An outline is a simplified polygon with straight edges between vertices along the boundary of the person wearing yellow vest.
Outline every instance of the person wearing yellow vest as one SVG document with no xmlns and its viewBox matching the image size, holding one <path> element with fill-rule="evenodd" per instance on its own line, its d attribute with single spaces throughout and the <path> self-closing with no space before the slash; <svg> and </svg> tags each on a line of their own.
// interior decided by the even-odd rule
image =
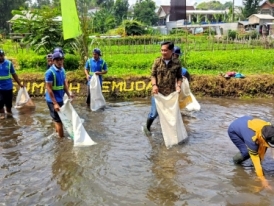
<svg viewBox="0 0 274 206">
<path fill-rule="evenodd" d="M 72 97 L 69 92 L 68 89 L 66 82 L 66 78 L 65 71 L 62 66 L 64 57 L 62 53 L 58 52 L 54 52 L 52 56 L 53 64 L 46 72 L 45 74 L 46 90 L 46 100 L 50 113 L 55 125 L 55 128 L 60 138 L 64 137 L 64 135 L 63 126 L 60 118 L 58 114 L 58 111 L 60 111 L 60 108 L 63 104 L 63 98 L 65 93 L 67 94 L 69 98 L 73 98 Z"/>
<path fill-rule="evenodd" d="M 247 159 L 251 158 L 253 164 L 255 168 L 256 173 L 262 182 L 264 187 L 270 188 L 267 181 L 264 176 L 263 169 L 261 163 L 263 161 L 267 148 L 271 147 L 272 149 L 274 146 L 274 126 L 269 122 L 267 122 L 261 119 L 257 119 L 250 116 L 243 116 L 233 121 L 230 125 L 228 129 L 228 134 L 231 140 L 240 151 L 240 152 L 236 154 L 233 158 L 234 164 L 240 164 Z"/>
<path fill-rule="evenodd" d="M 6 59 L 5 60 L 5 55 L 4 51 L 0 48 L 0 117 L 2 120 L 5 116 L 5 111 L 4 106 L 6 109 L 6 113 L 11 116 L 12 114 L 12 110 L 13 88 L 12 78 L 15 80 L 20 87 L 23 87 L 17 75 L 13 66 L 12 62 Z"/>
</svg>

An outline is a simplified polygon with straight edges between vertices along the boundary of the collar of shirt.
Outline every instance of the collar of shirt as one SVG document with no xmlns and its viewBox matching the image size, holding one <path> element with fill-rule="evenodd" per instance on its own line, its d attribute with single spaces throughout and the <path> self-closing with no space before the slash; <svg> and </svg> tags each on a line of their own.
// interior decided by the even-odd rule
<svg viewBox="0 0 274 206">
<path fill-rule="evenodd" d="M 1 63 L 0 64 L 1 65 L 7 62 L 7 60 L 5 58 L 4 61 Z"/>
<path fill-rule="evenodd" d="M 64 68 L 61 67 L 61 69 L 58 69 L 53 63 L 52 68 L 54 68 L 55 71 L 60 71 Z"/>
<path fill-rule="evenodd" d="M 99 59 L 97 61 L 93 58 L 92 57 L 92 61 L 97 62 L 101 61 L 101 60 L 100 56 Z"/>
</svg>

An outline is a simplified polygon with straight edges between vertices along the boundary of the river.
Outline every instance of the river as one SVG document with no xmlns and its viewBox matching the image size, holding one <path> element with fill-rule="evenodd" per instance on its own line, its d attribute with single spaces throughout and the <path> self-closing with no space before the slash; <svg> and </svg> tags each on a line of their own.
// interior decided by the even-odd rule
<svg viewBox="0 0 274 206">
<path fill-rule="evenodd" d="M 19 112 L 14 108 L 14 118 L 0 120 L 0 150 L 1 154 L 0 163 L 0 205 L 118 205 L 188 205 L 192 206 L 209 205 L 258 205 L 262 206 L 274 205 L 274 191 L 262 189 L 260 182 L 257 178 L 250 160 L 246 161 L 243 166 L 237 166 L 233 164 L 232 157 L 238 151 L 227 135 L 227 129 L 230 123 L 236 118 L 245 115 L 250 115 L 274 122 L 273 100 L 247 100 L 203 98 L 199 100 L 201 104 L 201 111 L 184 115 L 183 119 L 189 135 L 189 141 L 182 145 L 176 146 L 170 149 L 166 149 L 161 133 L 161 129 L 158 118 L 152 126 L 152 137 L 148 138 L 141 132 L 141 125 L 145 123 L 150 107 L 149 100 L 140 99 L 124 102 L 108 102 L 108 106 L 104 111 L 92 112 L 85 107 L 84 101 L 73 101 L 74 107 L 80 116 L 85 120 L 84 125 L 87 131 L 97 145 L 86 147 L 74 148 L 71 139 L 60 139 L 55 136 L 51 119 L 45 101 L 35 100 L 37 110 Z M 267 151 L 263 166 L 270 185 L 274 188 L 274 161 L 271 156 L 271 152 Z"/>
</svg>

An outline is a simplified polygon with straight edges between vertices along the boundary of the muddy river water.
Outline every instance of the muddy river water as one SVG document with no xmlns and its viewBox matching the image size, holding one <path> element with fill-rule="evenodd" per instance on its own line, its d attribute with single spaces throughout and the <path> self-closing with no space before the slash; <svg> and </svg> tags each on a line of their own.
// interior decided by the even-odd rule
<svg viewBox="0 0 274 206">
<path fill-rule="evenodd" d="M 264 170 L 269 183 L 273 187 L 273 191 L 261 188 L 261 183 L 257 179 L 250 160 L 246 161 L 243 166 L 237 166 L 233 164 L 232 159 L 237 150 L 227 135 L 227 128 L 231 121 L 243 115 L 250 115 L 274 122 L 273 100 L 241 100 L 204 98 L 199 100 L 202 108 L 200 112 L 192 113 L 182 116 L 189 135 L 189 142 L 167 150 L 164 144 L 158 118 L 152 126 L 153 135 L 150 139 L 141 132 L 141 126 L 145 121 L 150 108 L 149 100 L 139 100 L 124 102 L 108 102 L 108 106 L 105 111 L 97 112 L 92 112 L 85 108 L 84 101 L 74 101 L 73 106 L 84 121 L 85 128 L 97 145 L 81 148 L 74 148 L 71 140 L 56 138 L 45 102 L 40 100 L 35 101 L 37 110 L 19 112 L 14 109 L 14 117 L 0 121 L 0 205 L 120 205 L 205 205 L 274 205 L 274 161 L 269 150 L 263 163 Z"/>
</svg>

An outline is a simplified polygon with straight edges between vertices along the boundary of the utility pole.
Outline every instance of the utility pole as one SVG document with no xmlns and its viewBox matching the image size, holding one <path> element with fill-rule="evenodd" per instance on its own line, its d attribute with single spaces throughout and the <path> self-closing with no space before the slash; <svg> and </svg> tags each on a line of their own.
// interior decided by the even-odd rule
<svg viewBox="0 0 274 206">
<path fill-rule="evenodd" d="M 234 22 L 234 6 L 235 0 L 233 0 L 232 3 L 232 22 Z"/>
</svg>

